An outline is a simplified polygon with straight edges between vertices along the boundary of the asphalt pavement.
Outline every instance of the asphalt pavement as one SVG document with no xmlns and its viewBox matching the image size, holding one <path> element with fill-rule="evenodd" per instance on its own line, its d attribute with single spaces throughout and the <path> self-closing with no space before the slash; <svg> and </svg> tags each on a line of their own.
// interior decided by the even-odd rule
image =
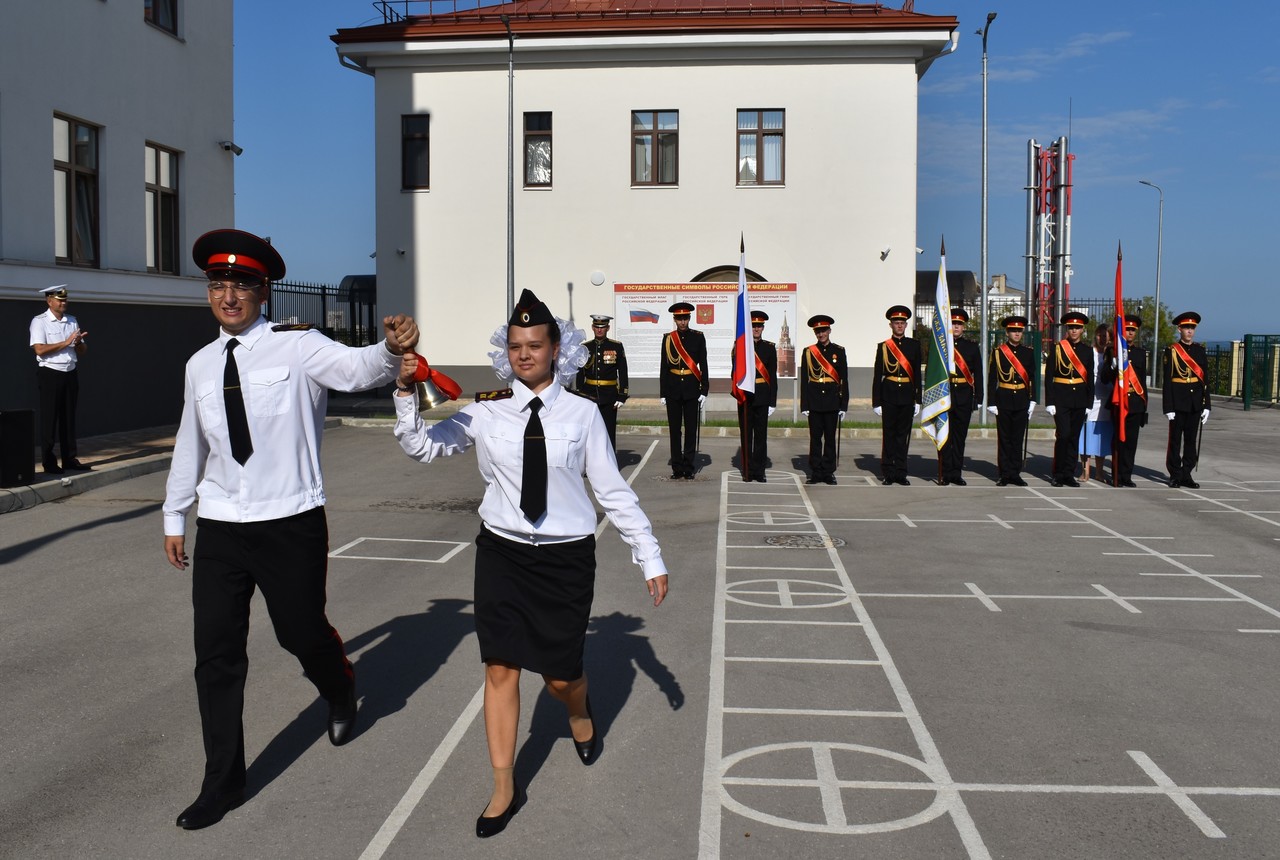
<svg viewBox="0 0 1280 860">
<path fill-rule="evenodd" d="M 994 438 L 972 438 L 968 487 L 938 487 L 931 444 L 912 441 L 909 487 L 879 487 L 875 433 L 849 433 L 834 487 L 803 484 L 804 436 L 774 436 L 768 484 L 743 484 L 732 464 L 737 440 L 706 432 L 696 480 L 671 481 L 662 431 L 639 427 L 619 435 L 619 463 L 642 499 L 671 569 L 671 597 L 655 610 L 625 546 L 604 521 L 587 665 L 603 755 L 590 769 L 577 763 L 562 710 L 526 676 L 516 772 L 530 799 L 504 834 L 482 842 L 472 833 L 490 784 L 479 698 L 482 677 L 471 617 L 473 546 L 482 485 L 470 453 L 425 466 L 401 454 L 385 422 L 332 419 L 323 443 L 330 533 L 329 612 L 355 663 L 362 706 L 357 737 L 341 749 L 326 742 L 324 704 L 275 640 L 262 604 L 255 599 L 245 717 L 250 799 L 213 828 L 186 833 L 172 822 L 198 790 L 203 760 L 192 673 L 190 584 L 163 560 L 160 513 L 173 427 L 81 443 L 93 471 L 0 494 L 0 717 L 7 728 L 0 743 L 0 858 L 401 858 L 413 857 L 810 858 L 1252 858 L 1276 856 L 1280 838 L 1280 574 L 1280 414 L 1222 402 L 1206 425 L 1198 491 L 1163 485 L 1164 433 L 1143 432 L 1134 489 L 1049 487 L 1050 439 L 1032 439 L 1027 489 L 994 486 Z"/>
</svg>

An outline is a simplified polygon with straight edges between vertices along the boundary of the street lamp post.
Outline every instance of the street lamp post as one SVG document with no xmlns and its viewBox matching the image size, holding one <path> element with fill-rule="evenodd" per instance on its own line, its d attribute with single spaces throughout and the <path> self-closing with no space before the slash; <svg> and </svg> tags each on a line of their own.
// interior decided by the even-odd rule
<svg viewBox="0 0 1280 860">
<path fill-rule="evenodd" d="M 513 313 L 515 300 L 514 285 L 514 65 L 513 48 L 514 36 L 510 26 L 509 16 L 503 14 L 500 19 L 506 30 L 508 38 L 508 106 L 507 141 L 507 268 L 506 275 L 507 297 L 507 317 Z"/>
<path fill-rule="evenodd" d="M 1155 316 L 1153 328 L 1153 340 L 1151 360 L 1152 379 L 1154 379 L 1156 363 L 1159 359 L 1159 335 L 1161 308 L 1160 300 L 1161 282 L 1162 247 L 1163 215 L 1163 191 L 1160 186 L 1146 180 L 1139 180 L 1139 183 L 1156 189 L 1159 195 L 1157 248 L 1156 284 L 1155 291 Z"/>
<path fill-rule="evenodd" d="M 988 203 L 988 181 L 987 140 L 988 118 L 987 81 L 987 40 L 989 28 L 997 16 L 997 12 L 989 12 L 982 30 L 976 32 L 982 36 L 982 97 L 981 176 L 980 273 L 980 339 L 982 367 L 986 368 L 989 362 L 988 279 L 987 238 Z M 984 387 L 984 401 L 980 414 L 981 424 L 987 423 L 986 399 L 989 394 Z"/>
</svg>

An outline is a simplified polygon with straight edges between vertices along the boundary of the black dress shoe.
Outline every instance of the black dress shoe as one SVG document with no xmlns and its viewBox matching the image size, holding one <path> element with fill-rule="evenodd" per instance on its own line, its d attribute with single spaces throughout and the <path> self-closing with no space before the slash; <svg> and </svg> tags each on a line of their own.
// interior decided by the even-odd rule
<svg viewBox="0 0 1280 860">
<path fill-rule="evenodd" d="M 1171 478 L 1168 482 L 1168 488 L 1178 488 L 1181 484 L 1180 479 L 1176 478 Z"/>
<path fill-rule="evenodd" d="M 834 475 L 828 475 L 824 477 L 823 482 L 828 485 L 836 485 L 837 481 Z"/>
<path fill-rule="evenodd" d="M 64 468 L 79 471 L 90 471 L 92 468 L 75 459 L 64 461 Z"/>
<path fill-rule="evenodd" d="M 1024 487 L 1028 486 L 1026 481 L 1019 476 L 1014 477 L 1009 479 L 1009 483 L 1020 487 Z"/>
<path fill-rule="evenodd" d="M 1050 485 L 1053 487 L 1060 487 L 1064 486 L 1064 482 L 1060 479 L 1055 477 L 1051 480 Z"/>
<path fill-rule="evenodd" d="M 767 479 L 765 475 L 761 475 L 755 478 L 756 481 L 762 483 L 766 483 Z"/>
<path fill-rule="evenodd" d="M 882 478 L 882 485 L 886 486 L 890 486 L 894 483 L 893 479 L 886 476 Z"/>
<path fill-rule="evenodd" d="M 1078 481 L 1073 477 L 1063 478 L 1062 483 L 1069 487 L 1079 487 L 1080 485 Z"/>
<path fill-rule="evenodd" d="M 43 464 L 43 473 L 58 475 L 64 474 L 64 469 L 57 465 Z"/>
<path fill-rule="evenodd" d="M 805 482 L 808 485 L 812 485 L 820 483 L 821 479 L 816 476 L 809 476 Z"/>
<path fill-rule="evenodd" d="M 586 700 L 587 717 L 592 720 L 593 735 L 588 741 L 582 742 L 574 740 L 575 749 L 582 764 L 588 766 L 594 763 L 597 757 L 599 746 L 598 742 L 599 734 L 595 731 L 594 720 L 590 705 L 589 694 Z"/>
<path fill-rule="evenodd" d="M 506 827 L 512 818 L 527 801 L 527 794 L 517 783 L 512 801 L 507 808 L 501 815 L 494 817 L 486 817 L 482 814 L 476 821 L 476 836 L 480 838 L 488 838 L 502 832 Z"/>
<path fill-rule="evenodd" d="M 243 792 L 234 792 L 230 794 L 219 794 L 207 795 L 203 793 L 177 817 L 176 825 L 186 830 L 193 830 L 205 828 L 222 820 L 226 813 L 240 806 L 244 802 Z"/>
<path fill-rule="evenodd" d="M 1135 488 L 1136 484 L 1131 480 L 1125 480 L 1120 482 L 1120 486 L 1130 488 Z"/>
<path fill-rule="evenodd" d="M 1010 481 L 1005 478 L 1001 478 L 996 482 L 996 486 L 1000 487 L 1004 487 L 1009 485 Z"/>
<path fill-rule="evenodd" d="M 334 746 L 340 746 L 345 744 L 353 737 L 355 728 L 358 709 L 354 684 L 347 695 L 342 701 L 329 703 L 328 737 Z"/>
<path fill-rule="evenodd" d="M 1188 488 L 1193 489 L 1200 489 L 1200 484 L 1196 482 L 1191 478 L 1188 477 L 1182 480 L 1181 485 Z"/>
<path fill-rule="evenodd" d="M 962 486 L 967 486 L 967 482 L 962 478 L 957 478 L 950 481 L 951 484 Z"/>
</svg>

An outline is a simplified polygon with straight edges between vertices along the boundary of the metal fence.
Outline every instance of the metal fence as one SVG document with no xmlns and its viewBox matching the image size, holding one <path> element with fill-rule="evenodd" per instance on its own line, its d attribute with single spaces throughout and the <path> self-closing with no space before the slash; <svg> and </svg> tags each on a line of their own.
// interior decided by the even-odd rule
<svg viewBox="0 0 1280 860">
<path fill-rule="evenodd" d="M 1241 397 L 1245 410 L 1250 409 L 1255 402 L 1273 405 L 1280 399 L 1280 335 L 1258 335 L 1246 334 L 1242 343 L 1238 343 L 1234 351 L 1239 353 L 1238 364 L 1238 390 L 1232 393 Z"/>
<path fill-rule="evenodd" d="M 372 276 L 347 276 L 338 286 L 300 282 L 276 282 L 272 284 L 267 313 L 269 320 L 278 323 L 307 323 L 315 326 L 335 340 L 355 347 L 376 343 L 382 336 L 381 328 L 375 321 L 376 288 Z"/>
</svg>

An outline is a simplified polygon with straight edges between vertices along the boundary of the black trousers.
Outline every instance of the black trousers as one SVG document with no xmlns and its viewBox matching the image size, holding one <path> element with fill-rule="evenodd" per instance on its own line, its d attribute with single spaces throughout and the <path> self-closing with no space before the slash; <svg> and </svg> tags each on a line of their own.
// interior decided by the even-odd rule
<svg viewBox="0 0 1280 860">
<path fill-rule="evenodd" d="M 810 439 L 809 458 L 810 473 L 813 478 L 822 479 L 834 475 L 837 458 L 836 436 L 838 427 L 838 411 L 811 411 L 808 418 Z"/>
<path fill-rule="evenodd" d="M 616 452 L 617 401 L 617 388 L 612 386 L 586 386 L 586 393 L 591 394 L 596 401 L 607 430 L 611 444 Z"/>
<path fill-rule="evenodd" d="M 1189 478 L 1198 462 L 1198 439 L 1200 416 L 1198 412 L 1177 411 L 1173 420 L 1169 422 L 1169 438 L 1166 456 L 1166 466 L 1171 479 L 1183 480 Z"/>
<path fill-rule="evenodd" d="M 195 676 L 206 758 L 202 793 L 226 793 L 244 789 L 245 765 L 242 716 L 248 664 L 246 646 L 249 629 L 250 601 L 256 587 L 261 589 L 279 644 L 298 658 L 307 677 L 326 700 L 340 701 L 350 692 L 355 679 L 341 639 L 325 615 L 328 538 L 324 508 L 317 508 L 291 517 L 254 523 L 234 523 L 198 518 L 192 573 L 192 598 L 194 614 Z"/>
<path fill-rule="evenodd" d="M 1113 438 L 1113 466 L 1116 481 L 1120 483 L 1132 480 L 1132 475 L 1136 454 L 1140 427 L 1144 425 L 1146 420 L 1146 413 L 1127 413 L 1125 421 L 1125 441 L 1120 441 L 1118 429 Z"/>
<path fill-rule="evenodd" d="M 754 395 L 748 393 L 746 404 L 740 408 L 745 410 L 747 422 L 747 435 L 748 455 L 746 472 L 750 478 L 765 478 L 768 453 L 767 449 L 769 406 L 753 404 Z"/>
<path fill-rule="evenodd" d="M 668 398 L 666 403 L 670 441 L 671 459 L 670 463 L 674 474 L 692 476 L 694 469 L 694 460 L 697 449 L 698 437 L 699 405 L 697 398 L 678 400 Z"/>
<path fill-rule="evenodd" d="M 963 478 L 962 474 L 967 436 L 973 411 L 965 406 L 949 410 L 949 430 L 948 441 L 939 452 L 940 469 L 942 479 L 948 481 Z"/>
<path fill-rule="evenodd" d="M 76 412 L 78 397 L 78 370 L 62 371 L 38 366 L 37 374 L 40 408 L 42 463 L 45 467 L 58 465 L 54 454 L 55 434 L 64 465 L 77 458 L 76 437 Z"/>
<path fill-rule="evenodd" d="M 1024 449 L 1029 418 L 1026 405 L 1013 407 L 1000 407 L 996 419 L 998 440 L 997 447 L 997 463 L 999 479 L 1009 480 L 1019 476 L 1024 466 Z"/>
<path fill-rule="evenodd" d="M 1088 410 L 1084 407 L 1075 407 L 1057 406 L 1055 418 L 1055 438 L 1052 475 L 1059 480 L 1074 479 L 1079 461 L 1080 438 Z"/>
<path fill-rule="evenodd" d="M 883 478 L 893 481 L 907 478 L 907 459 L 911 432 L 914 415 L 913 404 L 891 405 L 881 403 L 882 439 L 881 473 Z"/>
</svg>

